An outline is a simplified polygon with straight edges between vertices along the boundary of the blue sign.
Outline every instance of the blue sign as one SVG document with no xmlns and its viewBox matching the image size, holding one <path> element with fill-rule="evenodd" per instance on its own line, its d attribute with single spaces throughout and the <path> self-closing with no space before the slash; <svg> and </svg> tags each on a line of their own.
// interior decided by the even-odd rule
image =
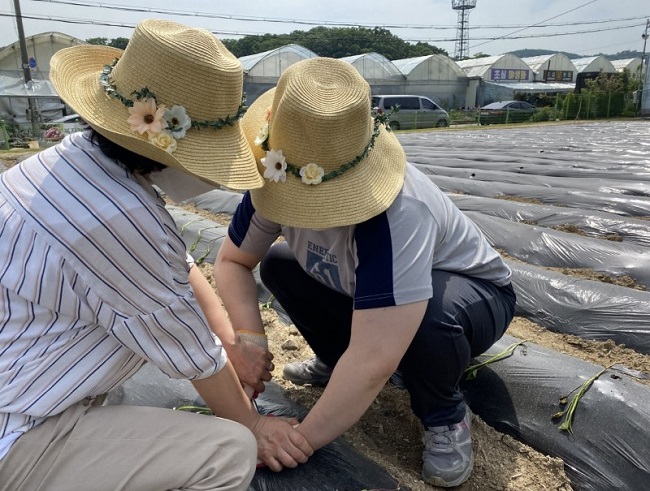
<svg viewBox="0 0 650 491">
<path fill-rule="evenodd" d="M 490 79 L 494 81 L 530 81 L 530 70 L 524 69 L 507 69 L 491 68 Z"/>
</svg>

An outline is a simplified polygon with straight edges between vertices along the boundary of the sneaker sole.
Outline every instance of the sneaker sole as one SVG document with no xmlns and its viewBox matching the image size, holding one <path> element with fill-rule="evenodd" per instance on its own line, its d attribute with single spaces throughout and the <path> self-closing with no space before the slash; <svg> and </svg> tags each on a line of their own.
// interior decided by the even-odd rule
<svg viewBox="0 0 650 491">
<path fill-rule="evenodd" d="M 454 487 L 458 486 L 462 484 L 468 480 L 473 470 L 473 453 L 470 457 L 470 462 L 468 467 L 462 475 L 456 479 L 448 482 L 439 477 L 433 476 L 429 477 L 425 477 L 423 473 L 422 477 L 424 481 L 435 486 L 442 487 Z"/>
</svg>

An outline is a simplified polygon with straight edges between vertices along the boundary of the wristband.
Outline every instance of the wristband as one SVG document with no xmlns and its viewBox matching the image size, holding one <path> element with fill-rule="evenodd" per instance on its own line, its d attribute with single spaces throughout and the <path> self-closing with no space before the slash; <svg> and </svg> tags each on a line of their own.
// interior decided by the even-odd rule
<svg viewBox="0 0 650 491">
<path fill-rule="evenodd" d="M 267 350 L 268 350 L 268 341 L 267 336 L 263 333 L 247 330 L 237 330 L 236 333 L 240 339 L 257 345 Z"/>
</svg>

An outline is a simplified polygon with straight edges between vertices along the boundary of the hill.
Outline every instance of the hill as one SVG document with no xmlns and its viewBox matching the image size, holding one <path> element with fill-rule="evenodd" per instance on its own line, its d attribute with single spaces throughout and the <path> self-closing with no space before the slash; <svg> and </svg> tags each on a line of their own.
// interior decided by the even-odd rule
<svg viewBox="0 0 650 491">
<path fill-rule="evenodd" d="M 564 52 L 567 57 L 571 59 L 575 59 L 594 56 L 603 56 L 611 61 L 613 60 L 637 58 L 642 58 L 642 53 L 638 51 L 633 51 L 627 50 L 614 54 L 606 54 L 602 53 L 589 55 L 579 54 Z M 557 53 L 557 51 L 541 49 L 523 49 L 519 50 L 509 52 L 521 58 L 540 56 Z"/>
</svg>

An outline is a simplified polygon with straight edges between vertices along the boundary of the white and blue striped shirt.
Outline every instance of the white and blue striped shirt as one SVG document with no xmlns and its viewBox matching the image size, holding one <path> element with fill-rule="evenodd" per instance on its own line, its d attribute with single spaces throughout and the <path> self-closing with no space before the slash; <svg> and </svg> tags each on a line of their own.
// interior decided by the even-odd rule
<svg viewBox="0 0 650 491">
<path fill-rule="evenodd" d="M 88 134 L 77 133 L 66 138 L 63 142 L 32 157 L 0 175 L 0 459 L 21 434 L 86 397 L 106 393 L 131 376 L 147 359 L 172 378 L 196 379 L 212 375 L 222 368 L 227 357 L 219 341 L 211 332 L 189 285 L 185 246 L 161 200 L 150 186 L 142 183 L 115 161 L 107 158 L 89 141 Z"/>
</svg>

